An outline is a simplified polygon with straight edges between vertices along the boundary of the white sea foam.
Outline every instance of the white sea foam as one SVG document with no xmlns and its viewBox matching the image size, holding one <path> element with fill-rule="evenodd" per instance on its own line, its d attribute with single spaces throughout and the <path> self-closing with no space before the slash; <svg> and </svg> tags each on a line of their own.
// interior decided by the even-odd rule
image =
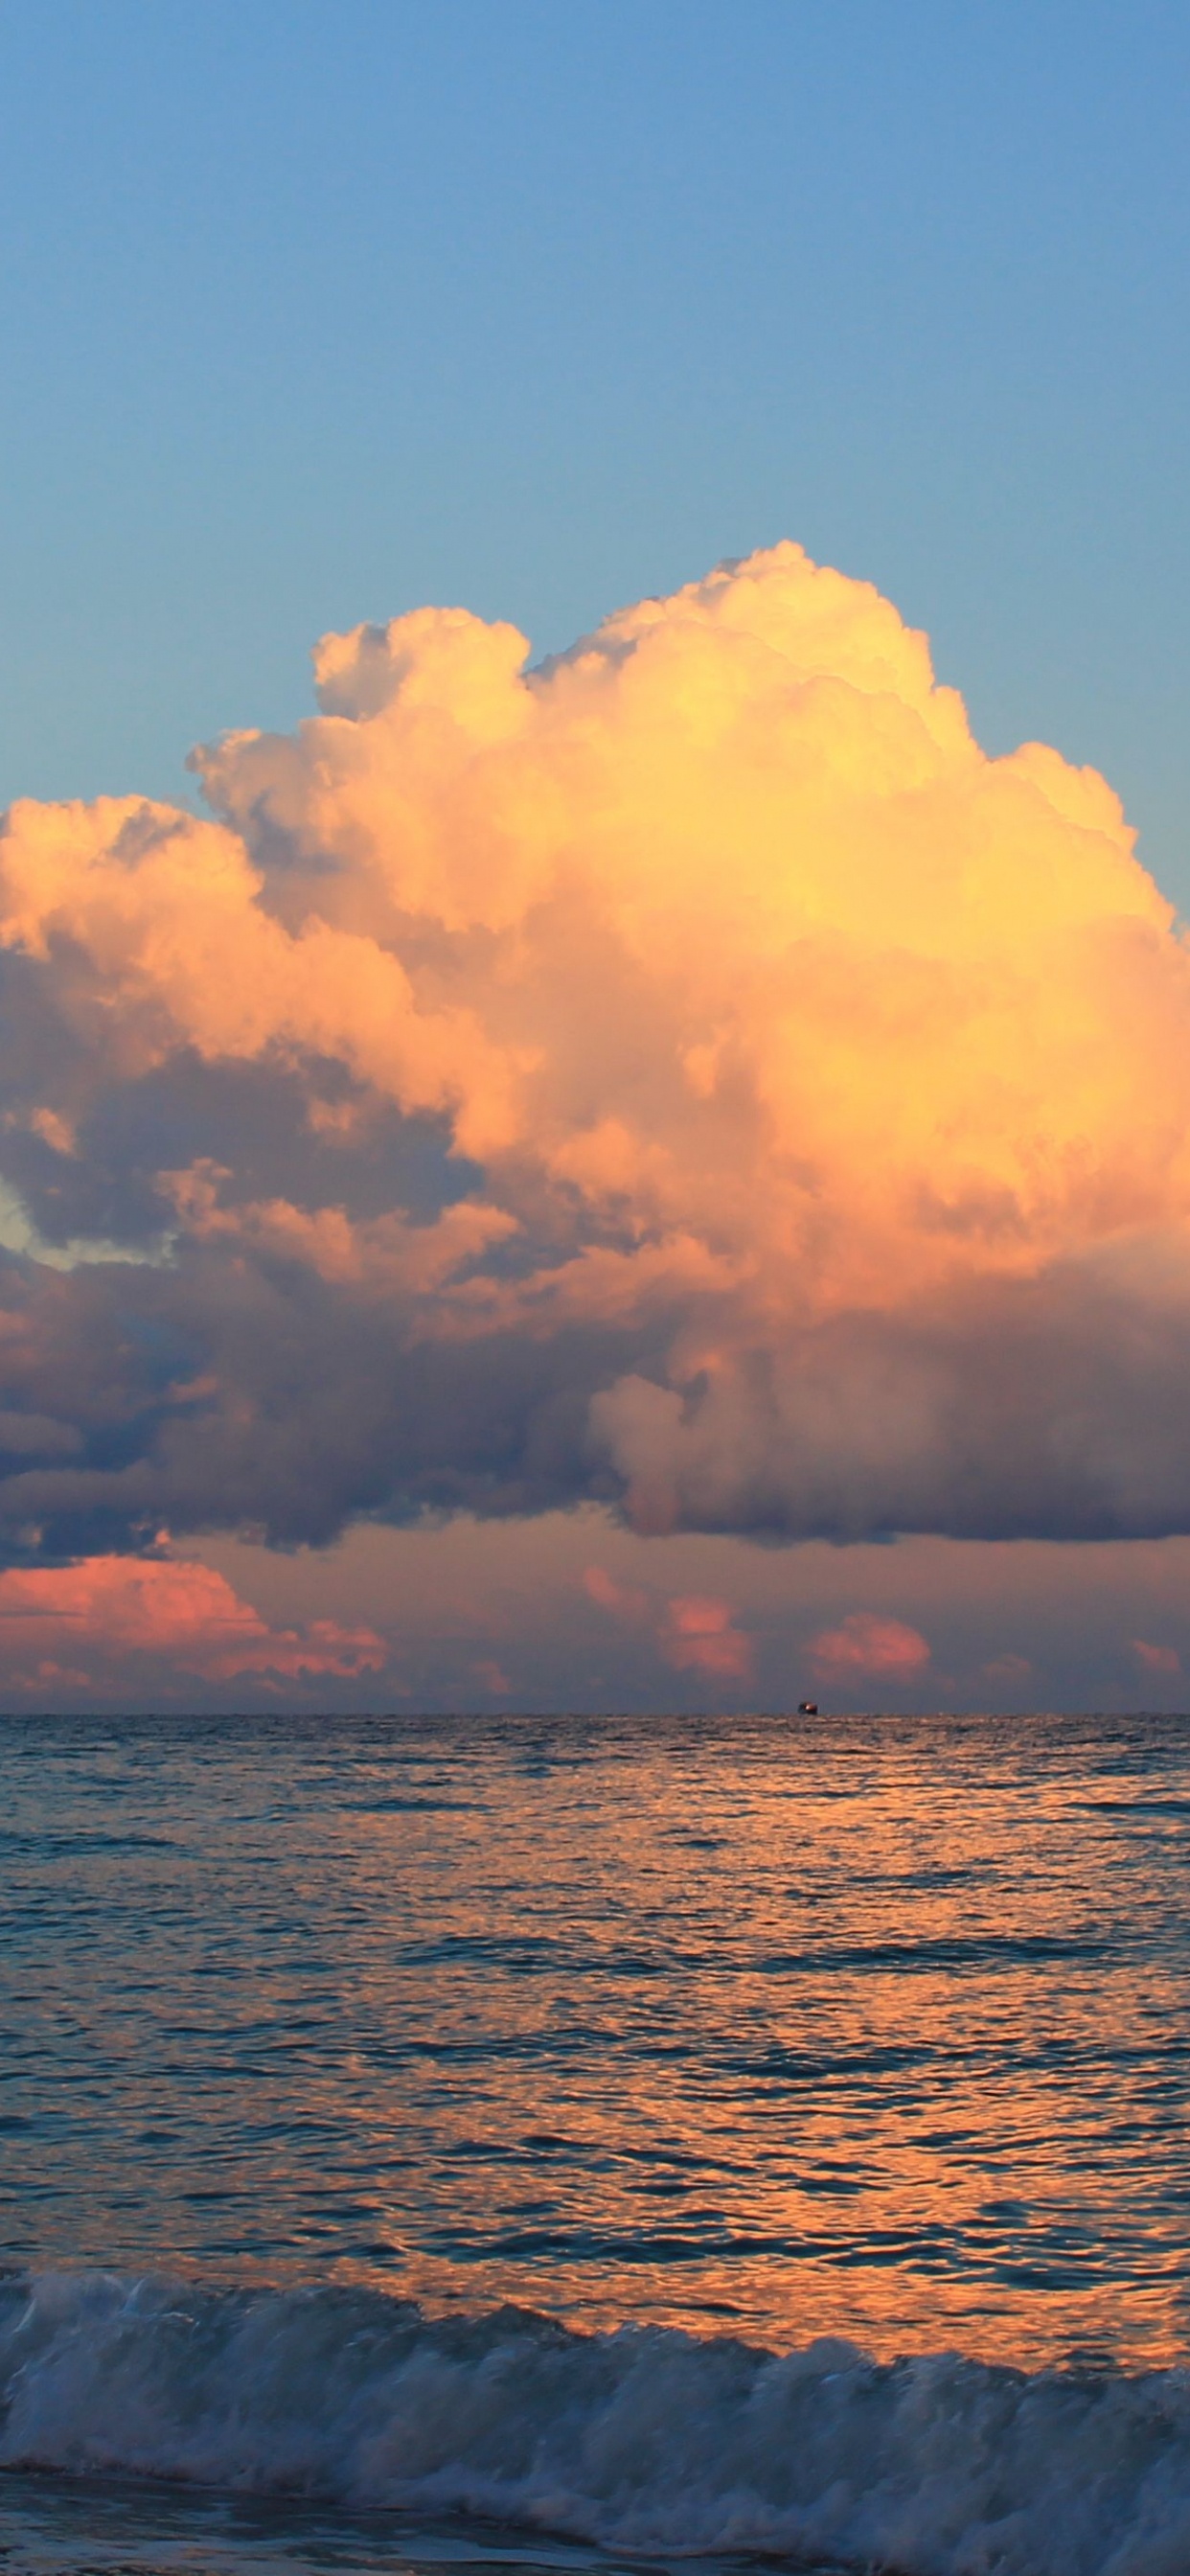
<svg viewBox="0 0 1190 2576">
<path fill-rule="evenodd" d="M 71 2471 L 148 2473 L 225 2487 L 336 2498 L 347 2505 L 481 2513 L 643 2554 L 759 2551 L 907 2571 L 909 2576 L 1185 2576 L 1190 2566 L 1190 2371 L 1171 2370 L 1134 2377 L 1020 2373 L 946 2355 L 878 2366 L 849 2344 L 819 2341 L 788 2355 L 646 2327 L 591 2338 L 518 2310 L 443 2322 L 383 2296 L 347 2290 L 209 2292 L 167 2277 L 55 2272 L 0 2281 L 0 2463 Z"/>
</svg>

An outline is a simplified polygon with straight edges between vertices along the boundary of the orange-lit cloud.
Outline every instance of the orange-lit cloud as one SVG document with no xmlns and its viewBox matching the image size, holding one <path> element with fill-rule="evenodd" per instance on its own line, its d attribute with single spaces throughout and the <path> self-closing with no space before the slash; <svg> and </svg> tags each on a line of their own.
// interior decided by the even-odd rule
<svg viewBox="0 0 1190 2576">
<path fill-rule="evenodd" d="M 92 1685 L 104 1664 L 114 1658 L 125 1671 L 148 1658 L 210 1683 L 249 1675 L 293 1681 L 320 1675 L 355 1676 L 381 1668 L 388 1651 L 372 1630 L 317 1619 L 303 1629 L 273 1630 L 217 1571 L 199 1562 L 106 1556 L 59 1568 L 11 1568 L 0 1575 L 0 1687 L 39 1691 L 56 1685 L 71 1691 Z"/>
<path fill-rule="evenodd" d="M 822 1630 L 811 1640 L 810 1651 L 814 1666 L 820 1678 L 849 1680 L 862 1675 L 906 1681 L 918 1676 L 930 1660 L 931 1648 L 922 1633 L 896 1619 L 862 1612 L 847 1615 L 836 1628 Z"/>
<path fill-rule="evenodd" d="M 537 669 L 512 628 L 437 609 L 323 640 L 315 656 L 320 712 L 289 737 L 240 732 L 195 757 L 211 817 L 132 799 L 14 807 L 0 835 L 0 1240 L 11 1248 L 0 1282 L 0 1529 L 11 1552 L 138 1546 L 157 1528 L 243 1527 L 319 1543 L 357 1514 L 530 1513 L 592 1496 L 621 1504 L 637 1527 L 855 1538 L 900 1530 L 1082 1537 L 1190 1529 L 1190 954 L 1104 780 L 1036 743 L 990 760 L 916 635 L 877 592 L 782 546 L 625 612 Z M 727 1631 L 672 1629 L 672 1651 L 726 1672 Z"/>
</svg>

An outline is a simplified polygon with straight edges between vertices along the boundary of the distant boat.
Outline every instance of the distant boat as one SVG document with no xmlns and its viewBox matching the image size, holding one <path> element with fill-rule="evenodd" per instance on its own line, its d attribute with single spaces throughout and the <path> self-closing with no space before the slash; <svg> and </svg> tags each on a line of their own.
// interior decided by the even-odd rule
<svg viewBox="0 0 1190 2576">
<path fill-rule="evenodd" d="M 810 1700 L 802 1700 L 798 1705 L 798 1715 L 817 1716 L 819 1712 L 817 1703 Z"/>
</svg>

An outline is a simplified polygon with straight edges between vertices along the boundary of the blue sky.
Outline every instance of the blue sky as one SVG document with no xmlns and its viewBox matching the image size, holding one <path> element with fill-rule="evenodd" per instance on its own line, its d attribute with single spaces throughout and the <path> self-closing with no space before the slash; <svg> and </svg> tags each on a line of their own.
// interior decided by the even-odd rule
<svg viewBox="0 0 1190 2576">
<path fill-rule="evenodd" d="M 989 748 L 1035 734 L 1103 767 L 1124 794 L 1150 865 L 1190 908 L 1187 420 L 1187 16 L 1175 5 L 987 6 L 591 0 L 307 5 L 307 0 L 41 0 L 0 10 L 3 397 L 0 406 L 0 798 L 132 789 L 185 794 L 184 751 L 227 725 L 291 723 L 308 705 L 307 650 L 317 633 L 434 599 L 515 618 L 542 650 L 563 644 L 611 607 L 786 534 L 883 588 L 933 636 L 940 671 L 962 688 Z"/>
</svg>

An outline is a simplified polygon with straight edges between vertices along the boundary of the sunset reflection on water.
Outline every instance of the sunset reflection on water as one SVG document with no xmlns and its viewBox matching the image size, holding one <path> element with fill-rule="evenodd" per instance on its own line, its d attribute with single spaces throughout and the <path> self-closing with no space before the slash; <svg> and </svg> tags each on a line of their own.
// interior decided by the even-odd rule
<svg viewBox="0 0 1190 2576">
<path fill-rule="evenodd" d="M 1153 2362 L 1184 2353 L 1187 2202 L 1184 1874 L 1190 1786 L 1183 1727 L 1161 1721 L 404 1721 L 5 1723 L 0 1740 L 7 1828 L 3 1953 L 21 2016 L 0 2105 L 8 2125 L 2 2236 L 9 2258 L 173 2267 L 226 2277 L 337 2278 L 472 2309 L 508 2299 L 589 2326 L 642 2317 L 784 2345 L 838 2333 L 885 2354 L 945 2346 L 1030 2364 L 1069 2353 Z"/>
</svg>

